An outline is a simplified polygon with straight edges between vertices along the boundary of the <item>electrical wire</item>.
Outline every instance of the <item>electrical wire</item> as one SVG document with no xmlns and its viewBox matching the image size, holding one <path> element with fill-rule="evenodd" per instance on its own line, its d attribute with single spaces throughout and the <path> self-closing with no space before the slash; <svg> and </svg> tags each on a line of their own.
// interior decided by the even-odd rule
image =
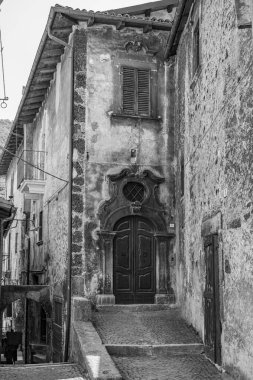
<svg viewBox="0 0 253 380">
<path fill-rule="evenodd" d="M 0 144 L 0 149 L 4 150 L 5 151 L 14 157 L 18 158 L 20 160 L 36 169 L 50 176 L 62 181 L 66 183 L 70 182 L 53 174 L 48 172 L 33 164 L 27 161 L 15 154 L 11 152 L 7 149 L 1 145 Z"/>
<path fill-rule="evenodd" d="M 4 67 L 3 54 L 3 50 L 2 39 L 1 28 L 0 30 L 0 50 L 1 56 L 2 72 L 3 88 L 4 94 L 4 98 L 0 100 L 2 100 L 1 105 L 2 108 L 6 108 L 7 107 L 7 103 L 6 105 L 5 100 L 8 100 L 8 97 L 6 97 L 6 91 L 5 80 Z"/>
</svg>

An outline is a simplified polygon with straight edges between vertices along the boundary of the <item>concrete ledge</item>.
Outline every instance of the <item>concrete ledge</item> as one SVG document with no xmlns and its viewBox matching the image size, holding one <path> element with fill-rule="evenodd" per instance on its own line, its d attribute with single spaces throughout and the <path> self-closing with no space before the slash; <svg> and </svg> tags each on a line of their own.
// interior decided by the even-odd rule
<svg viewBox="0 0 253 380">
<path fill-rule="evenodd" d="M 78 362 L 86 371 L 87 369 L 91 380 L 121 380 L 122 378 L 119 372 L 114 363 L 110 357 L 105 347 L 102 343 L 100 338 L 96 331 L 91 322 L 74 322 L 72 325 L 72 342 L 71 359 L 76 362 Z"/>
<path fill-rule="evenodd" d="M 78 321 L 87 321 L 91 320 L 91 314 L 92 316 L 91 308 L 91 304 L 89 300 L 85 297 L 73 297 L 72 300 L 72 320 L 77 322 Z"/>
<path fill-rule="evenodd" d="M 153 345 L 123 345 L 117 344 L 105 345 L 107 350 L 110 355 L 121 356 L 152 356 L 157 355 L 161 356 L 176 355 L 200 354 L 204 351 L 204 345 L 200 343 L 194 344 L 175 344 Z"/>
</svg>

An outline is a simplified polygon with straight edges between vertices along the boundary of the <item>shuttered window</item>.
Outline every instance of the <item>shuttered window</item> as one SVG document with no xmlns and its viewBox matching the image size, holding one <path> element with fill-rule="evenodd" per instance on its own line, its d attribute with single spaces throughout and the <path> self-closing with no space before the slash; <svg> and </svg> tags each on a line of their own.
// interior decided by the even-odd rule
<svg viewBox="0 0 253 380">
<path fill-rule="evenodd" d="M 122 101 L 123 113 L 131 115 L 150 116 L 150 79 L 150 70 L 144 69 L 140 69 L 129 67 L 123 67 L 122 70 L 123 79 L 122 82 Z"/>
</svg>

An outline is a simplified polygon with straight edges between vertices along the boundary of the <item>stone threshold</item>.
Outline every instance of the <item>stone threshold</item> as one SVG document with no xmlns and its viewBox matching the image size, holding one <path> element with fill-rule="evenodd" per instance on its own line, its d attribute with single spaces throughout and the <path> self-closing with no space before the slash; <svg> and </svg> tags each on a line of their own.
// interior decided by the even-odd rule
<svg viewBox="0 0 253 380">
<path fill-rule="evenodd" d="M 158 311 L 165 310 L 176 309 L 179 307 L 175 304 L 124 304 L 116 304 L 112 305 L 99 305 L 97 306 L 97 310 L 108 311 L 115 311 L 120 310 L 125 311 L 123 310 L 140 311 Z"/>
<path fill-rule="evenodd" d="M 153 356 L 160 355 L 158 356 L 179 355 L 185 355 L 202 354 L 204 351 L 204 345 L 201 343 L 191 343 L 189 344 L 170 344 L 152 345 L 146 344 L 142 345 L 134 344 L 105 344 L 106 349 L 110 355 L 123 356 Z"/>
</svg>

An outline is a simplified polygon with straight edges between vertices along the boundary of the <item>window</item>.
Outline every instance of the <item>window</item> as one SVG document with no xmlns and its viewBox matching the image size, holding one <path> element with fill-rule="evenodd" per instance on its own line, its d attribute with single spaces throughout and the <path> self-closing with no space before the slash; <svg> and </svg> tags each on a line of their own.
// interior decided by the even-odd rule
<svg viewBox="0 0 253 380">
<path fill-rule="evenodd" d="M 62 302 L 56 301 L 54 301 L 54 323 L 58 325 L 58 326 L 62 326 Z"/>
<path fill-rule="evenodd" d="M 9 232 L 8 248 L 8 252 L 7 263 L 7 271 L 10 271 L 11 267 L 11 233 Z"/>
<path fill-rule="evenodd" d="M 11 177 L 10 192 L 9 197 L 13 197 L 14 193 L 13 194 L 14 186 L 14 173 L 12 173 Z"/>
<path fill-rule="evenodd" d="M 7 305 L 6 313 L 6 317 L 8 318 L 12 318 L 12 303 L 11 303 Z"/>
<path fill-rule="evenodd" d="M 184 157 L 181 157 L 181 195 L 183 198 L 184 194 Z"/>
<path fill-rule="evenodd" d="M 38 235 L 39 241 L 41 241 L 43 240 L 43 212 L 42 210 L 39 214 L 39 237 Z"/>
<path fill-rule="evenodd" d="M 142 69 L 130 67 L 122 67 L 122 109 L 124 114 L 133 115 L 146 116 L 150 116 L 151 112 L 150 99 L 150 69 Z"/>
<path fill-rule="evenodd" d="M 198 20 L 194 28 L 193 37 L 193 73 L 194 75 L 200 65 L 200 33 L 199 24 L 199 20 Z"/>
<path fill-rule="evenodd" d="M 128 200 L 132 202 L 138 201 L 139 202 L 143 202 L 145 194 L 145 190 L 144 186 L 140 183 L 136 182 L 129 182 L 124 186 L 123 191 L 123 193 L 127 200 Z"/>
<path fill-rule="evenodd" d="M 18 251 L 18 233 L 16 233 L 15 236 L 15 253 L 19 252 Z"/>
</svg>

